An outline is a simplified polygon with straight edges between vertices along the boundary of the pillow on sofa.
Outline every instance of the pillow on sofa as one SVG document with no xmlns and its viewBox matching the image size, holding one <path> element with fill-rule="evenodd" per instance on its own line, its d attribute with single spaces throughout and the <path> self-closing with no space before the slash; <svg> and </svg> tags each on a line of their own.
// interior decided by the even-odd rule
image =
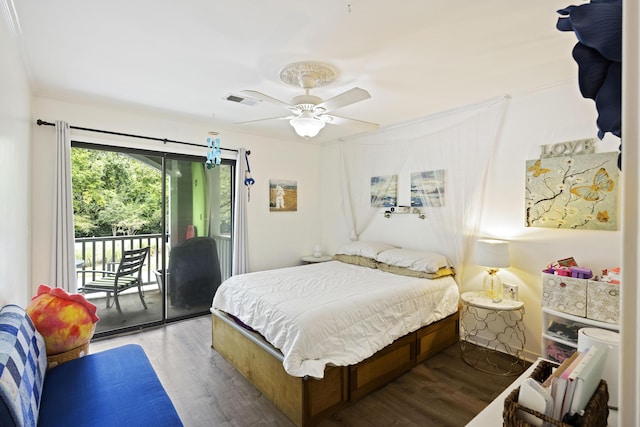
<svg viewBox="0 0 640 427">
<path fill-rule="evenodd" d="M 407 268 L 411 270 L 432 273 L 436 273 L 440 269 L 444 267 L 449 267 L 448 262 L 446 257 L 436 252 L 411 250 L 407 249 L 394 248 L 381 252 L 376 256 L 376 260 L 383 263 L 394 266 Z"/>
<path fill-rule="evenodd" d="M 0 309 L 0 425 L 33 426 L 37 425 L 40 403 L 47 364 L 45 342 L 43 338 L 37 331 L 25 310 L 16 305 L 7 305 Z"/>
<path fill-rule="evenodd" d="M 380 252 L 398 247 L 384 242 L 370 241 L 354 241 L 339 248 L 336 254 L 353 255 L 374 259 Z"/>
<path fill-rule="evenodd" d="M 69 294 L 62 288 L 57 287 L 53 288 L 43 284 L 38 287 L 37 294 L 25 309 L 39 333 L 44 338 L 48 356 L 63 353 L 81 346 L 89 342 L 93 336 L 99 318 L 96 313 L 97 309 L 95 305 L 90 302 L 81 294 Z"/>
</svg>

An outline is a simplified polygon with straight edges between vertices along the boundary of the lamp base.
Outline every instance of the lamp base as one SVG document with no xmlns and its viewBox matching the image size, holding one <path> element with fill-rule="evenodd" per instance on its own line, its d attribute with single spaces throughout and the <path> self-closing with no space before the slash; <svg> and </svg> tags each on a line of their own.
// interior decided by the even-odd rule
<svg viewBox="0 0 640 427">
<path fill-rule="evenodd" d="M 488 297 L 495 303 L 501 302 L 503 298 L 503 285 L 501 280 L 497 274 L 498 269 L 488 269 L 488 275 L 484 279 L 483 283 L 483 287 Z"/>
</svg>

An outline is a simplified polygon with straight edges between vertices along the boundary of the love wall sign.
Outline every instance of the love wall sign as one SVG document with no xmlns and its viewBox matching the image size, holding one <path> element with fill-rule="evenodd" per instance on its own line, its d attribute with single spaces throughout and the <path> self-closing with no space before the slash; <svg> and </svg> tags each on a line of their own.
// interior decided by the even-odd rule
<svg viewBox="0 0 640 427">
<path fill-rule="evenodd" d="M 541 146 L 541 158 L 545 158 L 571 155 L 594 154 L 594 139 L 587 139 L 564 142 Z"/>
</svg>

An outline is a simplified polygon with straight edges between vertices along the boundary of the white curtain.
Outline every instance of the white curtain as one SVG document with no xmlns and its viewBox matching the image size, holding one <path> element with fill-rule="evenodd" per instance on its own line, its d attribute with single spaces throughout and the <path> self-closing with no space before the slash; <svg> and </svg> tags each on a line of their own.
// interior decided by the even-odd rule
<svg viewBox="0 0 640 427">
<path fill-rule="evenodd" d="M 389 209 L 380 207 L 375 208 L 372 206 L 382 206 L 384 195 L 397 182 L 393 179 L 404 161 L 403 156 L 394 156 L 384 159 L 379 158 L 377 144 L 369 139 L 351 141 L 347 143 L 341 142 L 341 148 L 340 152 L 342 169 L 342 205 L 344 214 L 349 226 L 350 233 L 349 240 L 358 240 L 360 235 L 369 225 L 379 211 Z M 376 182 L 377 192 L 372 192 L 373 179 L 384 178 Z M 372 163 L 368 161 L 369 156 L 375 157 Z"/>
<path fill-rule="evenodd" d="M 465 255 L 471 250 L 479 228 L 485 183 L 498 143 L 505 113 L 509 98 L 505 96 L 475 105 L 431 116 L 425 119 L 383 130 L 377 134 L 354 137 L 340 142 L 343 187 L 343 207 L 352 240 L 360 237 L 386 208 L 372 207 L 371 177 L 397 176 L 397 201 L 399 205 L 410 206 L 412 197 L 415 203 L 421 199 L 423 207 L 418 208 L 426 214 L 427 220 L 414 220 L 412 238 L 416 238 L 412 248 L 437 250 L 449 257 L 460 275 Z M 444 170 L 444 194 L 440 195 L 444 203 L 440 206 L 410 192 L 412 174 Z"/>
<path fill-rule="evenodd" d="M 249 199 L 251 187 L 245 185 L 248 170 L 246 162 L 246 151 L 243 147 L 238 150 L 238 155 L 236 160 L 235 205 L 233 240 L 232 275 L 241 274 L 248 272 L 248 238 L 247 215 L 247 206 Z"/>
<path fill-rule="evenodd" d="M 51 261 L 50 286 L 55 287 L 60 287 L 71 293 L 77 292 L 77 283 L 75 259 L 75 244 L 73 210 L 73 200 L 71 173 L 71 150 L 70 129 L 68 123 L 61 121 L 55 121 L 56 132 L 54 186 L 53 191 L 53 227 L 51 243 Z"/>
</svg>

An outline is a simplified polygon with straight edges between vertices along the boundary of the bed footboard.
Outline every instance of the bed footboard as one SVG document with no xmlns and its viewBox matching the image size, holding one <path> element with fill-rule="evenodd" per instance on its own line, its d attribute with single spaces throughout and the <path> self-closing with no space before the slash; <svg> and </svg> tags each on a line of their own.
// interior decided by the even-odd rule
<svg viewBox="0 0 640 427">
<path fill-rule="evenodd" d="M 249 332 L 242 329 L 223 313 L 212 311 L 212 346 L 276 406 L 298 426 L 312 426 L 325 417 L 351 402 L 359 399 L 384 385 L 434 354 L 456 343 L 459 338 L 459 316 L 458 312 L 440 321 L 424 327 L 397 340 L 371 357 L 355 365 L 344 367 L 327 367 L 324 378 L 320 380 L 294 377 L 287 374 L 282 364 L 282 356 L 266 343 L 262 342 Z"/>
<path fill-rule="evenodd" d="M 241 330 L 221 313 L 214 313 L 212 317 L 213 335 L 213 347 L 277 407 L 298 426 L 312 425 L 327 414 L 332 413 L 348 401 L 348 367 L 328 367 L 325 371 L 325 377 L 320 380 L 289 376 L 284 369 L 281 356 L 276 357 L 263 346 L 248 336 L 251 334 Z"/>
</svg>

